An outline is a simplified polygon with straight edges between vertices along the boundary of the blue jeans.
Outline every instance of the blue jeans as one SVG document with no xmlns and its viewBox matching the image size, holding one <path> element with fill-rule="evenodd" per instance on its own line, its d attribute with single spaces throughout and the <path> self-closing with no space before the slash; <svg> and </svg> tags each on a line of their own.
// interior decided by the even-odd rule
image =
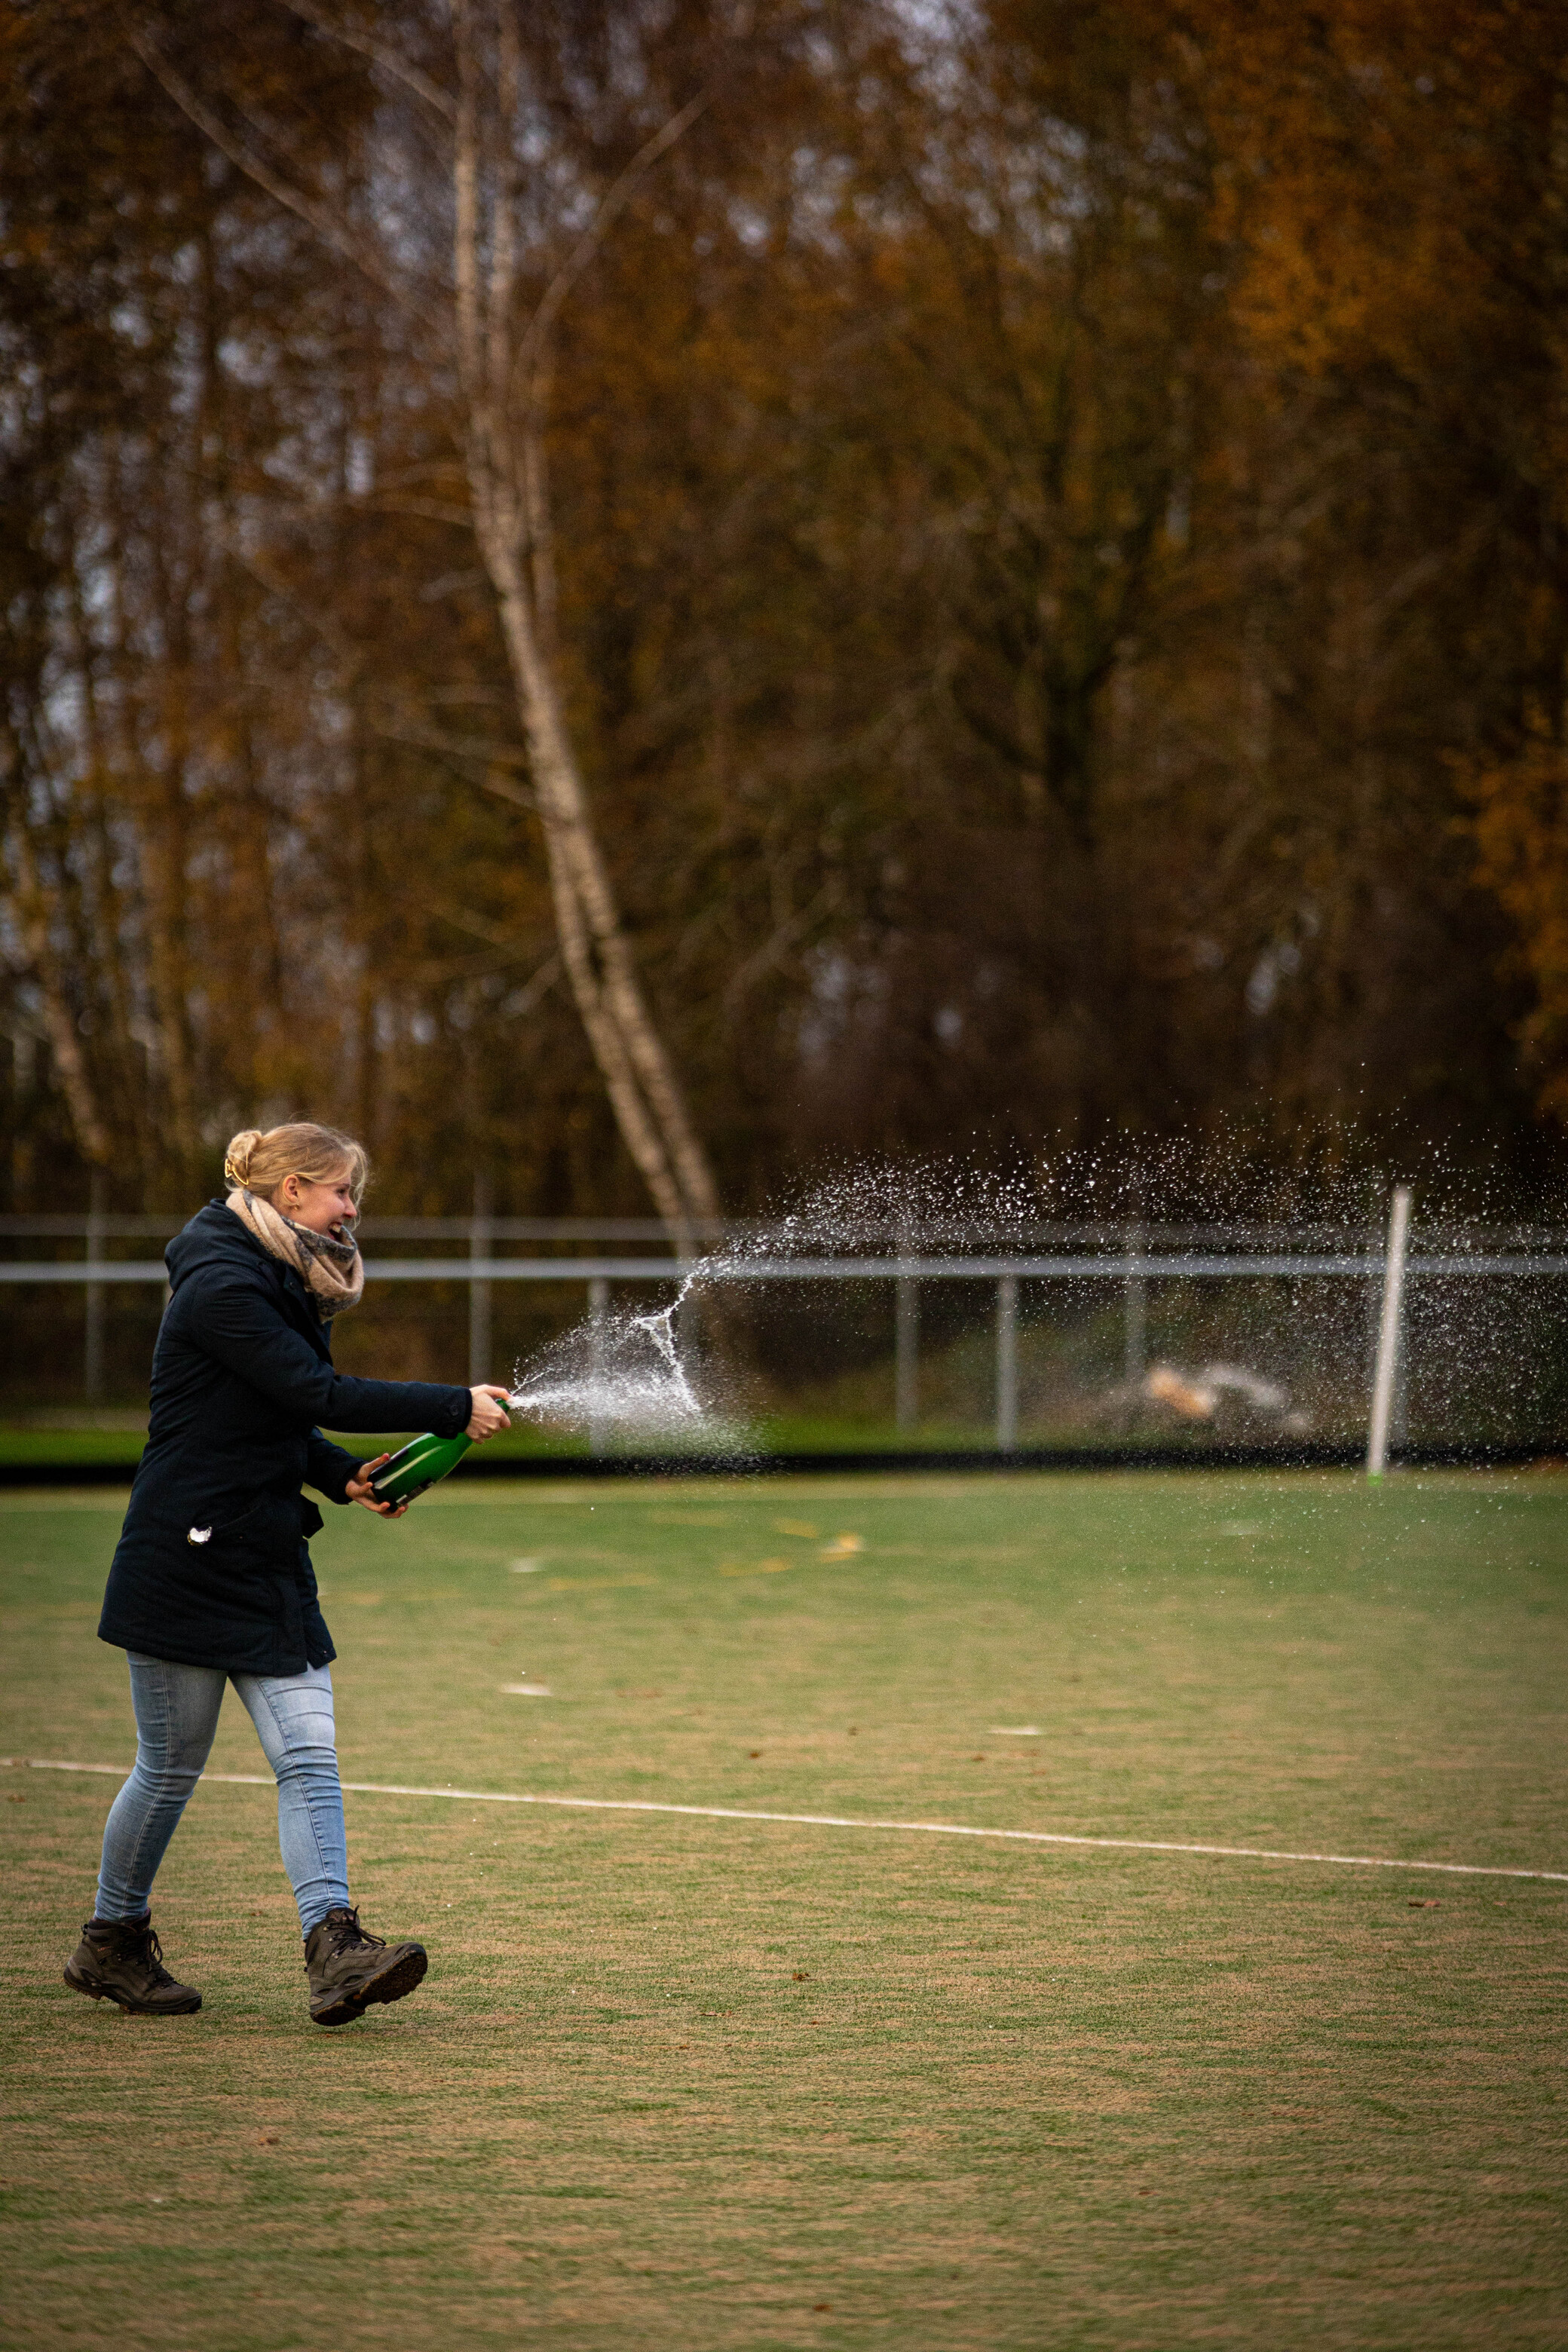
<svg viewBox="0 0 1568 2352">
<path fill-rule="evenodd" d="M 148 1914 L 153 1880 L 211 1750 L 226 1686 L 230 1679 L 251 1717 L 278 1782 L 279 1843 L 305 1936 L 333 1907 L 348 1906 L 346 1841 L 336 1754 L 331 1679 L 325 1665 L 289 1677 L 238 1674 L 129 1654 L 129 1665 L 138 1735 L 136 1764 L 111 1807 L 104 1834 L 96 1916 L 106 1920 L 139 1919 Z"/>
</svg>

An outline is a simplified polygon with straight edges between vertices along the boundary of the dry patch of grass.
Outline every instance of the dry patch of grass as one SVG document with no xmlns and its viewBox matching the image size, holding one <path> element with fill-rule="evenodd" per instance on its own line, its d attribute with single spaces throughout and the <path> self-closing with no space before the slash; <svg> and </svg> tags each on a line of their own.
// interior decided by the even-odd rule
<svg viewBox="0 0 1568 2352">
<path fill-rule="evenodd" d="M 173 1964 L 205 1990 L 198 2017 L 136 2022 L 68 1994 L 58 1974 L 86 1908 L 110 1780 L 0 1775 L 16 1899 L 5 1958 L 10 2121 L 5 2160 L 6 2345 L 287 2352 L 343 2333 L 429 2348 L 533 2342 L 572 2352 L 889 2345 L 937 2352 L 1041 2352 L 1045 2347 L 1558 2347 L 1568 2335 L 1563 2236 L 1563 1892 L 1547 1885 L 988 1845 L 856 1832 L 369 1797 L 349 1800 L 354 1885 L 371 1925 L 428 1940 L 432 1972 L 415 1998 L 335 2035 L 313 2030 L 265 1790 L 205 1784 L 160 1879 L 155 1915 Z M 909 1479 L 783 1487 L 447 1494 L 395 1530 L 336 1514 L 316 1553 L 340 1644 L 340 1721 L 349 1777 L 1392 1853 L 1563 1868 L 1561 1652 L 1568 1498 L 1560 1481 L 1414 1480 L 1377 1496 L 1334 1479 Z M 122 1664 L 78 1613 L 101 1580 L 115 1515 L 44 1510 L 7 1520 L 11 1748 L 110 1760 L 131 1748 Z M 214 1767 L 260 1769 L 247 1722 L 231 1702 Z M 721 1562 L 798 1552 L 805 1574 L 725 1580 Z M 526 1673 L 563 1696 L 520 1701 L 497 1686 Z M 841 1526 L 865 1545 L 828 1567 L 816 1555 Z M 542 1554 L 570 1590 L 509 1566 Z M 606 1550 L 642 1581 L 600 1581 Z"/>
</svg>

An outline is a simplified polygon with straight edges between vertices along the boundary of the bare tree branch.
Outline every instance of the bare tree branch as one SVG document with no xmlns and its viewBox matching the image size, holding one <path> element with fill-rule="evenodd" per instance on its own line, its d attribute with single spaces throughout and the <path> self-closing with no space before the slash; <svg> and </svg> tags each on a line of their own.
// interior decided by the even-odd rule
<svg viewBox="0 0 1568 2352">
<path fill-rule="evenodd" d="M 360 30 L 336 21 L 310 0 L 279 0 L 279 5 L 341 44 L 362 54 L 407 87 L 449 125 L 456 122 L 457 109 L 449 95 L 419 68 L 395 50 Z"/>
<path fill-rule="evenodd" d="M 503 772 L 507 768 L 527 770 L 527 754 L 481 737 L 451 738 L 439 730 L 407 721 L 370 719 L 370 731 L 380 740 L 426 751 L 463 764 L 482 766 L 485 773 L 472 780 L 482 789 L 537 814 L 539 804 L 536 795 Z"/>
<path fill-rule="evenodd" d="M 238 140 L 143 34 L 132 29 L 126 36 L 128 45 L 177 107 L 252 182 L 293 214 L 397 303 L 436 331 L 444 331 L 439 316 L 414 299 L 331 211 L 282 177 Z"/>
<path fill-rule="evenodd" d="M 467 530 L 474 529 L 474 518 L 471 510 L 433 499 L 374 497 L 363 502 L 368 511 L 405 515 L 422 520 L 430 520 Z"/>
<path fill-rule="evenodd" d="M 489 392 L 499 420 L 504 410 L 510 381 L 508 359 L 516 280 L 518 176 L 514 132 L 521 89 L 521 68 L 516 8 L 504 5 L 499 9 L 496 104 L 492 170 L 491 249 L 489 297 Z"/>
<path fill-rule="evenodd" d="M 518 945 L 515 934 L 489 921 L 487 918 L 456 902 L 439 898 L 429 901 L 431 910 L 439 919 L 493 948 L 510 950 Z"/>
<path fill-rule="evenodd" d="M 536 971 L 515 994 L 507 1000 L 500 1010 L 501 1018 L 509 1021 L 521 1018 L 532 1012 L 562 974 L 563 965 L 560 952 L 556 950 Z"/>
<path fill-rule="evenodd" d="M 359 675 L 364 657 L 350 642 L 331 614 L 305 604 L 292 585 L 265 554 L 245 549 L 222 532 L 216 532 L 216 541 L 228 558 L 270 594 L 288 606 L 314 633 L 351 678 Z"/>
<path fill-rule="evenodd" d="M 816 923 L 832 911 L 837 895 L 831 883 L 824 886 L 806 906 L 779 924 L 759 948 L 737 967 L 725 986 L 721 1001 L 725 1013 L 733 1013 L 748 991 L 772 969 L 783 967 L 789 952 L 807 935 Z"/>
<path fill-rule="evenodd" d="M 533 363 L 571 291 L 601 247 L 605 237 L 651 165 L 668 151 L 713 100 L 714 89 L 709 84 L 673 116 L 641 148 L 605 194 L 589 225 L 543 293 L 520 344 L 516 364 L 518 370 Z"/>
</svg>

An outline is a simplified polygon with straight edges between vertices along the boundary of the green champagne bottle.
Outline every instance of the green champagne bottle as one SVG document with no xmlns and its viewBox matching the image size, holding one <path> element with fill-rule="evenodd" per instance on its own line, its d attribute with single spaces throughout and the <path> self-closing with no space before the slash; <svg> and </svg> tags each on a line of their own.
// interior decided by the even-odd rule
<svg viewBox="0 0 1568 2352">
<path fill-rule="evenodd" d="M 373 1475 L 371 1491 L 374 1501 L 395 1505 L 412 1502 L 451 1472 L 475 1442 L 465 1433 L 453 1438 L 442 1438 L 428 1433 L 416 1438 L 388 1458 Z"/>
</svg>

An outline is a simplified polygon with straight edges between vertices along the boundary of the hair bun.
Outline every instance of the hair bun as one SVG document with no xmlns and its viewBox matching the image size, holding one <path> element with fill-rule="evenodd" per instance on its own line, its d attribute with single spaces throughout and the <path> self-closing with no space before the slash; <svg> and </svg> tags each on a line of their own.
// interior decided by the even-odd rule
<svg viewBox="0 0 1568 2352">
<path fill-rule="evenodd" d="M 268 1202 L 274 1202 L 279 1189 L 292 1174 L 308 1182 L 352 1183 L 356 1205 L 369 1176 L 369 1159 L 362 1144 L 340 1130 L 309 1121 L 290 1121 L 267 1130 L 245 1129 L 233 1136 L 226 1149 L 224 1173 L 228 1183 Z"/>
<path fill-rule="evenodd" d="M 225 1178 L 234 1184 L 242 1187 L 248 1186 L 251 1158 L 256 1146 L 263 1140 L 261 1131 L 253 1129 L 239 1131 L 231 1139 L 226 1148 L 224 1167 Z"/>
</svg>

